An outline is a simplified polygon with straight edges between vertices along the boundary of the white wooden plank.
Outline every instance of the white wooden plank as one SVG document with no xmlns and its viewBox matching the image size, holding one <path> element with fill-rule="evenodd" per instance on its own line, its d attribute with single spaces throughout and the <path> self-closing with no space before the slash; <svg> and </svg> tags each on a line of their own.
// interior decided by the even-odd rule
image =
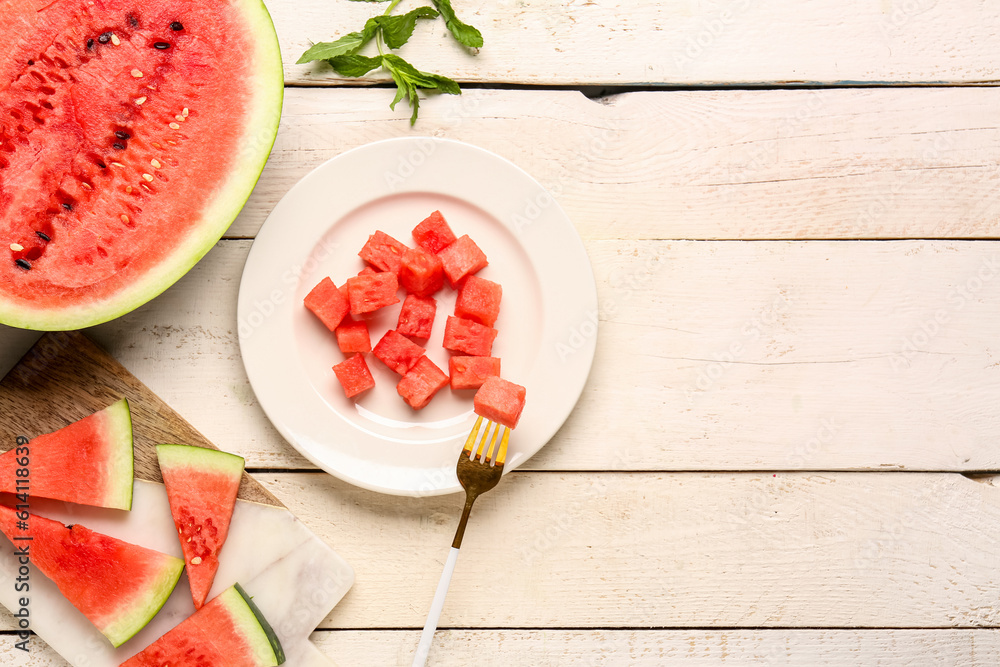
<svg viewBox="0 0 1000 667">
<path fill-rule="evenodd" d="M 548 630 L 441 630 L 435 637 L 431 658 L 434 667 L 466 667 L 470 665 L 506 665 L 611 667 L 625 660 L 633 667 L 661 667 L 667 659 L 671 665 L 801 665 L 841 667 L 935 667 L 942 664 L 982 667 L 993 666 L 1000 647 L 1000 632 L 993 630 L 742 630 L 713 631 L 695 630 L 594 631 Z M 408 667 L 420 635 L 417 631 L 371 630 L 363 631 L 317 631 L 312 638 L 339 665 L 363 667 Z M 37 641 L 26 656 L 12 647 L 14 640 L 9 636 L 0 636 L 0 657 L 5 665 L 31 667 L 66 667 L 67 663 L 53 651 Z"/>
<path fill-rule="evenodd" d="M 1000 487 L 948 473 L 564 473 L 515 472 L 476 503 L 440 623 L 442 628 L 595 628 L 961 628 L 1000 627 L 995 598 L 1000 579 L 996 566 L 1000 541 Z M 277 473 L 257 475 L 298 517 L 356 568 L 356 585 L 322 623 L 321 628 L 421 628 L 460 514 L 462 498 L 456 495 L 403 500 L 351 487 L 323 473 Z M 0 615 L 0 630 L 12 630 L 12 617 Z"/>
<path fill-rule="evenodd" d="M 996 566 L 1000 536 L 1000 488 L 955 474 L 923 473 L 514 473 L 476 503 L 440 623 L 445 628 L 873 627 L 878 628 L 996 627 L 1000 622 L 995 601 L 1000 579 Z M 462 498 L 456 495 L 404 500 L 358 489 L 320 473 L 258 474 L 258 478 L 356 569 L 356 584 L 320 627 L 347 628 L 421 628 L 460 514 Z"/>
<path fill-rule="evenodd" d="M 973 667 L 991 667 L 1000 648 L 1000 631 L 992 630 L 735 630 L 717 631 L 695 630 L 443 630 L 436 634 L 431 656 L 434 667 L 466 667 L 470 665 L 531 665 L 535 667 L 608 667 L 626 662 L 633 667 L 661 667 L 667 659 L 671 665 L 809 665 L 817 667 L 935 667 L 940 664 Z M 409 666 L 419 637 L 419 631 L 369 630 L 317 631 L 312 638 L 338 665 L 364 667 Z M 13 636 L 0 636 L 0 657 L 5 665 L 31 667 L 66 667 L 67 663 L 50 649 L 37 641 L 26 656 L 13 649 Z"/>
<path fill-rule="evenodd" d="M 994 630 L 933 631 L 783 630 L 704 631 L 700 630 L 592 631 L 444 630 L 436 635 L 429 661 L 436 667 L 531 665 L 535 667 L 608 667 L 625 664 L 635 667 L 745 665 L 833 667 L 935 667 L 939 665 L 992 666 L 1000 646 L 1000 633 Z M 409 666 L 420 634 L 415 631 L 325 631 L 314 634 L 314 640 L 344 665 Z"/>
<path fill-rule="evenodd" d="M 463 81 L 533 84 L 633 84 L 637 83 L 710 84 L 789 82 L 971 82 L 997 79 L 997 62 L 990 56 L 1000 50 L 1000 9 L 990 2 L 939 3 L 932 0 L 816 0 L 807 3 L 785 0 L 763 3 L 752 0 L 657 2 L 653 0 L 616 0 L 601 2 L 538 0 L 466 0 L 455 4 L 459 17 L 483 31 L 485 45 L 474 57 L 450 38 L 441 20 L 421 25 L 400 53 L 422 70 L 438 72 Z M 298 85 L 337 82 L 330 68 L 294 64 L 311 42 L 325 41 L 361 28 L 367 18 L 383 11 L 385 6 L 318 0 L 268 0 L 281 43 L 287 81 Z M 404 3 L 398 11 L 410 10 L 419 3 Z M 364 52 L 376 53 L 374 44 Z"/>
<path fill-rule="evenodd" d="M 830 469 L 993 470 L 1000 469 L 999 418 L 994 408 L 1000 400 L 1000 251 L 995 243 L 940 241 L 856 242 L 658 242 L 594 241 L 586 243 L 598 283 L 601 321 L 594 370 L 576 411 L 555 438 L 526 465 L 533 470 L 743 470 Z M 236 335 L 236 295 L 249 241 L 226 241 L 172 289 L 134 313 L 90 331 L 94 338 L 221 448 L 244 455 L 252 468 L 309 467 L 279 436 L 259 408 L 243 371 Z M 7 329 L 0 336 L 0 348 L 11 362 L 21 355 L 23 333 Z M 589 322 L 566 332 L 566 347 L 556 354 L 572 355 L 574 341 L 591 331 Z"/>
<path fill-rule="evenodd" d="M 994 110 L 1000 105 L 1000 88 L 974 88 L 847 90 L 648 92 L 621 94 L 600 104 L 571 91 L 472 90 L 459 97 L 442 96 L 424 103 L 417 128 L 410 129 L 407 114 L 390 111 L 391 91 L 380 89 L 292 89 L 287 89 L 282 125 L 270 160 L 250 202 L 228 233 L 232 236 L 253 237 L 274 205 L 309 170 L 349 149 L 376 140 L 419 133 L 462 140 L 492 150 L 524 168 L 552 192 L 585 238 L 681 238 L 685 239 L 987 237 L 1000 233 L 1000 131 Z M 530 215 L 530 201 L 515 212 Z"/>
</svg>

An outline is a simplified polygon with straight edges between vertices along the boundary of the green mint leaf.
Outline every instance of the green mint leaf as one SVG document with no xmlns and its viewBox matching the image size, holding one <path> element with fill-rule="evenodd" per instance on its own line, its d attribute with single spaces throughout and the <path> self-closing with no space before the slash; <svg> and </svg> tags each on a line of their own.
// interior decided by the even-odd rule
<svg viewBox="0 0 1000 667">
<path fill-rule="evenodd" d="M 393 110 L 397 103 L 406 97 L 413 110 L 410 121 L 412 126 L 415 122 L 417 117 L 419 104 L 418 88 L 437 89 L 446 94 L 460 94 L 459 85 L 451 79 L 440 75 L 420 71 L 399 56 L 392 54 L 385 54 L 382 58 L 382 64 L 389 72 L 397 86 L 397 94 L 390 106 Z"/>
<path fill-rule="evenodd" d="M 419 19 L 433 19 L 439 16 L 438 12 L 429 6 L 424 6 L 415 9 L 403 15 L 393 15 L 377 17 L 382 30 L 382 35 L 387 46 L 391 49 L 397 49 L 406 43 L 411 36 Z"/>
<path fill-rule="evenodd" d="M 379 25 L 378 20 L 374 18 L 367 21 L 362 31 L 349 33 L 332 42 L 321 42 L 313 45 L 298 59 L 297 64 L 301 64 L 316 60 L 328 60 L 339 56 L 353 54 L 358 51 L 374 37 Z"/>
<path fill-rule="evenodd" d="M 362 32 L 351 32 L 332 42 L 324 42 L 316 43 L 303 53 L 296 63 L 301 64 L 316 60 L 324 60 L 338 56 L 355 52 L 361 48 L 366 41 Z"/>
<path fill-rule="evenodd" d="M 331 65 L 340 75 L 348 77 L 359 77 L 363 76 L 372 70 L 382 65 L 382 56 L 369 57 L 357 54 L 349 54 L 335 57 L 329 60 Z"/>
<path fill-rule="evenodd" d="M 482 47 L 484 42 L 481 34 L 479 30 L 472 26 L 464 23 L 457 18 L 449 0 L 431 0 L 445 20 L 446 25 L 456 40 L 467 47 L 476 48 Z"/>
</svg>

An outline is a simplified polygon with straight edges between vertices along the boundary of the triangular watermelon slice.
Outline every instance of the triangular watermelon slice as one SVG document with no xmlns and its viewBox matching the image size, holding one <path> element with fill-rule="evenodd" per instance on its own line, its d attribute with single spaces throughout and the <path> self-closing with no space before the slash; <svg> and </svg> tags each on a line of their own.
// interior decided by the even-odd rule
<svg viewBox="0 0 1000 667">
<path fill-rule="evenodd" d="M 120 667 L 200 667 L 206 665 L 249 667 L 275 667 L 284 663 L 285 657 L 279 640 L 265 618 L 240 585 L 236 584 L 226 590 L 144 650 L 123 663 Z"/>
<path fill-rule="evenodd" d="M 219 553 L 226 539 L 244 467 L 244 458 L 213 449 L 183 445 L 165 444 L 157 446 L 157 454 L 174 522 L 178 531 L 195 608 L 200 609 L 207 598 L 219 566 Z"/>
<path fill-rule="evenodd" d="M 131 418 L 127 399 L 122 399 L 108 407 L 54 432 L 31 439 L 25 449 L 19 445 L 0 456 L 0 492 L 27 493 L 32 496 L 65 501 L 86 505 L 127 510 L 131 508 L 133 484 L 133 446 Z M 20 468 L 28 468 L 26 489 L 25 478 L 16 475 Z"/>
<path fill-rule="evenodd" d="M 66 598 L 78 609 L 117 647 L 145 626 L 160 609 L 176 585 L 183 570 L 183 562 L 178 558 L 95 532 L 79 524 L 66 526 L 59 522 L 0 505 L 0 530 L 15 544 L 15 555 L 25 555 L 44 574 L 53 581 Z"/>
</svg>

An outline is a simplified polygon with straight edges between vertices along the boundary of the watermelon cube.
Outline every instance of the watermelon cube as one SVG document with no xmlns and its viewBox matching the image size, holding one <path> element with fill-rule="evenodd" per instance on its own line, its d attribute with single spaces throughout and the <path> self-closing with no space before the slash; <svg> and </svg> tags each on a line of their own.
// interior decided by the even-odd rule
<svg viewBox="0 0 1000 667">
<path fill-rule="evenodd" d="M 500 358 L 494 357 L 462 356 L 452 356 L 449 361 L 450 382 L 452 390 L 473 389 L 480 388 L 487 378 L 500 375 L 501 363 Z"/>
<path fill-rule="evenodd" d="M 343 294 L 334 284 L 328 276 L 320 281 L 309 293 L 304 300 L 305 306 L 317 316 L 329 330 L 333 332 L 350 309 L 350 304 Z"/>
<path fill-rule="evenodd" d="M 355 354 L 344 361 L 333 366 L 333 370 L 341 384 L 347 397 L 351 398 L 375 386 L 374 380 L 362 354 Z"/>
<path fill-rule="evenodd" d="M 397 391 L 412 408 L 419 410 L 426 406 L 434 395 L 449 383 L 449 377 L 427 357 L 423 355 L 402 378 L 397 385 Z"/>
<path fill-rule="evenodd" d="M 457 287 L 463 278 L 480 270 L 488 265 L 487 257 L 468 235 L 464 235 L 438 253 L 443 265 L 444 272 L 452 287 Z"/>
<path fill-rule="evenodd" d="M 443 346 L 449 350 L 473 356 L 490 356 L 493 344 L 497 334 L 497 330 L 467 319 L 451 316 L 447 318 L 443 342 Z"/>
<path fill-rule="evenodd" d="M 459 288 L 455 308 L 455 314 L 460 317 L 471 320 L 490 327 L 494 325 L 498 316 L 502 294 L 502 288 L 500 284 L 470 274 Z"/>
<path fill-rule="evenodd" d="M 440 212 L 435 210 L 431 215 L 416 226 L 411 233 L 419 246 L 432 253 L 437 253 L 455 241 L 456 237 Z"/>
<path fill-rule="evenodd" d="M 428 339 L 431 333 L 436 313 L 436 301 L 430 297 L 421 297 L 410 293 L 404 300 L 401 308 L 397 326 L 397 331 L 401 334 L 415 338 Z"/>
<path fill-rule="evenodd" d="M 372 352 L 370 337 L 368 326 L 365 321 L 358 321 L 348 316 L 335 331 L 337 341 L 341 351 L 345 354 Z"/>
<path fill-rule="evenodd" d="M 522 412 L 525 402 L 526 388 L 498 377 L 489 377 L 474 395 L 474 411 L 479 415 L 512 429 L 516 427 Z"/>
<path fill-rule="evenodd" d="M 398 287 L 398 281 L 396 275 L 390 271 L 371 274 L 361 275 L 346 280 L 349 292 L 350 312 L 355 315 L 374 311 L 386 306 L 400 302 L 396 295 Z"/>
<path fill-rule="evenodd" d="M 418 248 L 416 249 L 408 249 L 404 252 L 399 273 L 399 281 L 402 287 L 411 293 L 421 296 L 427 297 L 432 295 L 442 288 L 444 283 L 443 267 L 441 259 L 435 254 Z"/>
<path fill-rule="evenodd" d="M 366 265 L 355 275 L 369 275 L 377 273 L 370 265 Z"/>
<path fill-rule="evenodd" d="M 405 375 L 425 353 L 425 349 L 394 330 L 389 330 L 376 345 L 373 351 L 374 355 L 399 375 Z"/>
<path fill-rule="evenodd" d="M 388 271 L 398 274 L 403 253 L 408 248 L 404 244 L 381 231 L 377 231 L 370 237 L 358 255 L 365 261 L 380 271 L 384 272 Z"/>
</svg>

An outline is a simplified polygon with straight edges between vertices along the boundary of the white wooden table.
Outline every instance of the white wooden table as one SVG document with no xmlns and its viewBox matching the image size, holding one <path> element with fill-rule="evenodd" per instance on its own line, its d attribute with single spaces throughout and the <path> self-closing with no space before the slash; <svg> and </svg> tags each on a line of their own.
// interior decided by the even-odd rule
<svg viewBox="0 0 1000 667">
<path fill-rule="evenodd" d="M 445 37 L 443 25 L 421 27 L 404 53 L 417 65 L 471 84 L 462 96 L 429 99 L 411 130 L 407 110 L 389 111 L 390 90 L 340 81 L 329 71 L 293 63 L 307 45 L 359 27 L 378 6 L 335 0 L 269 0 L 286 62 L 286 98 L 279 139 L 254 195 L 224 240 L 179 284 L 144 308 L 88 333 L 220 447 L 244 455 L 254 475 L 356 568 L 357 584 L 316 633 L 317 641 L 339 665 L 408 665 L 459 514 L 459 496 L 401 499 L 359 490 L 314 469 L 276 434 L 255 401 L 239 357 L 235 308 L 241 270 L 255 233 L 277 200 L 310 169 L 345 150 L 385 137 L 426 134 L 468 141 L 511 159 L 551 189 L 580 231 L 597 276 L 601 308 L 595 367 L 576 412 L 548 446 L 477 504 L 431 656 L 433 665 L 995 665 L 1000 648 L 1000 471 L 1000 124 L 1000 5 L 974 0 L 636 1 L 454 0 L 460 15 L 483 30 L 486 46 L 473 57 Z M 0 329 L 3 349 L 25 349 L 35 334 Z M 59 657 L 39 649 L 27 665 L 65 665 Z"/>
</svg>

